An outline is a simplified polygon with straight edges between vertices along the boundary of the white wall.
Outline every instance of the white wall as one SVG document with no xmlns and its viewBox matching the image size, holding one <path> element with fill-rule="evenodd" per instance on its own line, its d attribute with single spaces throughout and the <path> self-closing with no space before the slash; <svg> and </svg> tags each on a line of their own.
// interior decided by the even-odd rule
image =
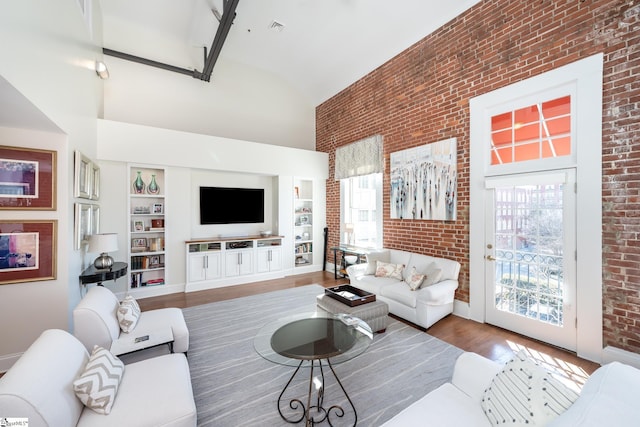
<svg viewBox="0 0 640 427">
<path fill-rule="evenodd" d="M 40 133 L 29 130 L 10 129 L 16 126 L 28 127 L 31 119 L 22 117 L 17 123 L 11 120 L 12 98 L 0 92 L 0 139 L 2 144 L 58 150 L 57 188 L 58 202 L 57 211 L 1 211 L 3 219 L 20 218 L 58 219 L 57 280 L 6 285 L 0 286 L 0 353 L 0 371 L 6 370 L 43 330 L 50 328 L 71 329 L 70 311 L 80 299 L 79 275 L 85 265 L 85 254 L 70 249 L 73 235 L 73 200 L 71 196 L 73 159 L 73 150 L 78 149 L 90 157 L 95 157 L 96 121 L 102 99 L 102 84 L 93 67 L 95 60 L 101 57 L 101 17 L 97 0 L 93 2 L 95 35 L 91 37 L 76 0 L 59 0 L 54 2 L 31 0 L 0 1 L 0 77 L 38 111 L 34 116 L 47 117 L 59 133 Z"/>
<path fill-rule="evenodd" d="M 189 76 L 105 55 L 105 61 L 110 71 L 110 78 L 105 84 L 105 119 L 165 128 L 311 150 L 315 149 L 315 105 L 284 80 L 273 74 L 222 58 L 216 64 L 209 84 Z M 196 48 L 168 38 L 166 34 L 150 33 L 145 28 L 131 27 L 130 23 L 105 16 L 104 44 L 106 48 L 131 54 L 182 68 L 202 70 L 203 52 L 201 48 Z M 151 51 L 157 52 L 157 46 L 162 45 L 162 57 L 147 58 L 144 51 L 132 51 L 129 39 L 132 34 L 152 47 Z"/>
<path fill-rule="evenodd" d="M 101 198 L 101 232 L 115 232 L 119 234 L 121 250 L 112 255 L 115 260 L 127 262 L 126 239 L 129 222 L 126 206 L 130 185 L 127 169 L 129 163 L 165 168 L 165 216 L 166 232 L 165 237 L 167 286 L 144 289 L 144 295 L 156 295 L 183 290 L 186 277 L 185 254 L 185 241 L 195 238 L 216 238 L 220 235 L 249 235 L 267 229 L 285 236 L 283 247 L 283 265 L 285 270 L 293 268 L 292 208 L 294 175 L 314 180 L 314 192 L 318 205 L 315 209 L 314 222 L 319 231 L 314 230 L 314 247 L 322 248 L 322 229 L 325 225 L 325 182 L 328 177 L 328 157 L 326 153 L 210 136 L 104 120 L 98 120 L 98 154 L 102 181 L 109 184 L 103 187 Z M 199 185 L 210 185 L 265 188 L 265 224 L 215 225 L 199 225 Z M 126 292 L 126 282 L 122 278 L 116 283 L 109 282 L 104 285 L 119 293 Z M 317 269 L 321 269 L 322 255 L 320 251 L 314 261 Z"/>
</svg>

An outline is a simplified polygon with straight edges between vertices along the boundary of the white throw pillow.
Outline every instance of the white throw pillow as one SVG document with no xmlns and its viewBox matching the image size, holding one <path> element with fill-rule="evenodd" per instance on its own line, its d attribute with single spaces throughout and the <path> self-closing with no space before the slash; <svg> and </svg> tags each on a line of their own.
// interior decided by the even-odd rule
<svg viewBox="0 0 640 427">
<path fill-rule="evenodd" d="M 380 261 L 376 261 L 376 266 L 375 277 L 389 277 L 394 278 L 398 280 L 402 280 L 402 273 L 404 266 L 403 264 L 398 264 L 388 263 Z"/>
<path fill-rule="evenodd" d="M 141 312 L 140 308 L 136 300 L 132 296 L 127 295 L 124 300 L 120 304 L 120 306 L 117 311 L 117 316 L 120 327 L 123 332 L 128 333 L 133 331 L 139 319 Z"/>
<path fill-rule="evenodd" d="M 390 254 L 388 250 L 383 251 L 373 252 L 366 255 L 367 265 L 366 272 L 363 274 L 368 275 L 374 275 L 376 271 L 377 261 L 388 262 L 390 261 Z"/>
<path fill-rule="evenodd" d="M 107 350 L 96 345 L 83 372 L 78 379 L 73 382 L 74 391 L 77 397 L 81 400 L 83 404 L 97 413 L 107 415 L 111 412 L 124 371 L 124 365 L 122 361 Z"/>
<path fill-rule="evenodd" d="M 505 366 L 495 377 L 489 387 L 485 392 L 481 404 L 483 409 L 492 426 L 504 425 L 517 426 L 544 426 L 563 412 L 578 398 L 578 394 L 553 377 L 548 371 L 531 360 L 522 349 Z"/>
<path fill-rule="evenodd" d="M 421 285 L 423 287 L 429 286 L 439 282 L 442 277 L 442 271 L 434 261 L 426 268 L 428 269 L 424 272 L 425 278 Z"/>
<path fill-rule="evenodd" d="M 426 276 L 422 274 L 419 274 L 414 266 L 405 281 L 412 291 L 414 291 L 420 288 Z"/>
</svg>

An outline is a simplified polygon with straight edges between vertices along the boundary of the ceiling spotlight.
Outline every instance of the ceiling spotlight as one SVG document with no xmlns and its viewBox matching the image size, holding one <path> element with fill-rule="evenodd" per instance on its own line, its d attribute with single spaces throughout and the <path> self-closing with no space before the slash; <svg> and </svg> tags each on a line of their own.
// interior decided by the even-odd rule
<svg viewBox="0 0 640 427">
<path fill-rule="evenodd" d="M 97 74 L 100 78 L 104 80 L 109 78 L 109 72 L 105 63 L 101 61 L 96 61 L 95 64 L 95 70 Z"/>
</svg>

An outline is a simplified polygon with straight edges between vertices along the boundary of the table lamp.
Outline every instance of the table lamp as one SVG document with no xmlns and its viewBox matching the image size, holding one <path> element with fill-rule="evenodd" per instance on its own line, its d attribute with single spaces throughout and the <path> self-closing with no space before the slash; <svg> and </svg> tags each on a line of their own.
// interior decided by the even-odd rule
<svg viewBox="0 0 640 427">
<path fill-rule="evenodd" d="M 94 263 L 95 269 L 106 269 L 112 267 L 114 262 L 112 257 L 108 255 L 108 252 L 118 251 L 118 237 L 116 233 L 106 233 L 104 234 L 100 234 L 90 235 L 88 241 L 88 247 L 87 251 L 90 253 L 100 253 L 100 256 L 95 259 Z"/>
</svg>

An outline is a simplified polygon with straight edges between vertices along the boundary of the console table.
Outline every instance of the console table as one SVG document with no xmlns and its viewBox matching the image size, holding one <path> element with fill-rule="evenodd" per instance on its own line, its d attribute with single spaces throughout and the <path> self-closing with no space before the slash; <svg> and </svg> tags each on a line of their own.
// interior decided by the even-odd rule
<svg viewBox="0 0 640 427">
<path fill-rule="evenodd" d="M 104 281 L 115 280 L 127 274 L 128 264 L 124 262 L 114 262 L 113 266 L 107 269 L 97 269 L 93 264 L 82 272 L 79 277 L 80 283 L 84 288 L 87 284 L 96 283 L 101 286 Z"/>
<path fill-rule="evenodd" d="M 350 255 L 354 255 L 358 257 L 356 263 L 360 263 L 362 257 L 367 255 L 370 251 L 362 248 L 346 246 L 337 246 L 330 249 L 333 251 L 334 259 L 334 279 L 342 278 L 347 277 L 346 270 L 347 264 L 344 256 Z M 338 254 L 340 254 L 340 263 L 338 263 L 338 258 Z M 340 271 L 338 268 L 338 264 L 341 266 Z"/>
</svg>

